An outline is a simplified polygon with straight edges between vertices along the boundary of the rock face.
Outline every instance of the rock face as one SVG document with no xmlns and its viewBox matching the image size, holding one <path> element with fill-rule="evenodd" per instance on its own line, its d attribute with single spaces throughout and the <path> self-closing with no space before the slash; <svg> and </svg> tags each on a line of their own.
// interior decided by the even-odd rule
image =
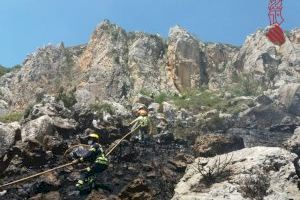
<svg viewBox="0 0 300 200">
<path fill-rule="evenodd" d="M 171 29 L 169 34 L 168 55 L 168 70 L 170 70 L 169 75 L 177 89 L 180 91 L 193 88 L 197 88 L 203 84 L 207 83 L 208 79 L 206 71 L 206 62 L 204 52 L 200 50 L 200 45 L 198 40 L 189 33 L 183 29 L 178 26 Z"/>
<path fill-rule="evenodd" d="M 128 33 L 128 66 L 131 79 L 132 86 L 133 91 L 139 91 L 146 88 L 149 91 L 157 92 L 160 90 L 176 89 L 171 87 L 172 83 L 167 79 L 166 62 L 166 57 L 165 53 L 166 45 L 162 38 L 157 35 L 150 35 L 143 33 Z"/>
<path fill-rule="evenodd" d="M 254 78 L 263 82 L 268 87 L 278 87 L 286 83 L 297 82 L 300 70 L 299 51 L 300 47 L 299 40 L 299 29 L 294 30 L 289 33 L 285 44 L 280 47 L 275 46 L 265 38 L 264 31 L 260 30 L 248 37 L 241 49 L 230 45 L 213 43 L 205 43 L 199 40 L 183 28 L 176 26 L 170 29 L 169 36 L 166 43 L 159 35 L 154 35 L 138 32 L 127 32 L 120 27 L 105 20 L 95 29 L 88 44 L 68 48 L 61 44 L 57 46 L 50 45 L 39 49 L 34 53 L 29 55 L 24 62 L 21 69 L 4 75 L 0 79 L 0 114 L 6 114 L 10 109 L 18 110 L 23 109 L 31 103 L 38 102 L 41 96 L 46 93 L 55 94 L 62 88 L 64 92 L 73 91 L 79 104 L 89 104 L 99 100 L 112 100 L 122 103 L 130 102 L 132 96 L 145 89 L 156 94 L 163 92 L 177 93 L 191 89 L 197 89 L 201 86 L 208 85 L 211 90 L 221 88 L 227 83 L 231 83 L 235 73 L 248 72 L 255 74 Z"/>
<path fill-rule="evenodd" d="M 286 42 L 280 47 L 272 44 L 265 35 L 265 30 L 259 30 L 255 33 L 247 37 L 246 41 L 240 50 L 237 57 L 234 62 L 235 69 L 244 72 L 251 72 L 255 74 L 257 78 L 264 82 L 270 86 L 274 86 L 278 87 L 286 83 L 297 82 L 299 75 L 299 46 L 298 42 L 299 28 L 286 35 Z"/>
<path fill-rule="evenodd" d="M 228 81 L 230 81 L 230 76 L 227 76 L 233 73 L 229 70 L 231 70 L 232 60 L 234 60 L 237 55 L 239 51 L 239 48 L 231 45 L 214 43 L 208 43 L 203 47 L 202 48 L 205 53 L 205 56 L 207 61 L 207 65 L 206 69 L 208 77 L 208 85 L 210 89 L 214 89 L 219 88 L 223 85 Z"/>
<path fill-rule="evenodd" d="M 177 185 L 175 189 L 175 194 L 173 200 L 197 199 L 201 200 L 236 199 L 246 199 L 250 197 L 254 194 L 258 198 L 271 200 L 272 199 L 299 199 L 300 190 L 297 185 L 299 181 L 294 164 L 296 157 L 296 155 L 280 148 L 270 147 L 255 147 L 253 148 L 248 148 L 233 152 L 231 157 L 225 154 L 218 157 L 214 157 L 208 160 L 201 158 L 197 158 L 193 164 L 189 165 L 185 175 Z M 215 169 L 218 165 L 219 160 L 220 161 L 220 165 L 223 170 L 223 173 L 219 173 L 215 180 L 215 183 L 213 178 L 211 182 L 207 182 L 207 173 L 208 169 Z M 198 171 L 199 167 L 198 166 L 202 167 L 202 174 Z M 224 163 L 228 163 L 223 169 Z M 217 169 L 213 172 L 217 175 Z M 254 188 L 249 190 L 247 186 Z M 209 179 L 214 176 L 208 176 Z M 264 191 L 260 190 L 264 187 Z M 244 186 L 246 182 L 248 185 Z"/>
<path fill-rule="evenodd" d="M 80 70 L 83 75 L 81 79 L 80 85 L 78 85 L 76 95 L 80 102 L 93 101 L 96 95 L 101 99 L 108 98 L 106 99 L 115 98 L 120 99 L 127 96 L 130 87 L 130 83 L 127 62 L 127 54 L 128 50 L 127 45 L 127 36 L 124 30 L 116 25 L 112 25 L 107 21 L 105 21 L 99 25 L 94 32 L 87 46 L 87 47 L 79 61 Z"/>
<path fill-rule="evenodd" d="M 57 92 L 60 86 L 69 87 L 72 83 L 73 77 L 76 70 L 75 64 L 78 57 L 85 47 L 83 46 L 79 46 L 71 48 L 65 48 L 62 43 L 58 46 L 50 45 L 39 49 L 34 53 L 29 55 L 25 60 L 22 68 L 18 71 L 12 72 L 1 77 L 0 84 L 2 88 L 1 91 L 5 91 L 3 100 L 9 103 L 9 107 L 13 105 L 14 109 L 23 108 L 30 103 L 34 102 L 41 95 L 44 93 L 50 93 Z"/>
</svg>

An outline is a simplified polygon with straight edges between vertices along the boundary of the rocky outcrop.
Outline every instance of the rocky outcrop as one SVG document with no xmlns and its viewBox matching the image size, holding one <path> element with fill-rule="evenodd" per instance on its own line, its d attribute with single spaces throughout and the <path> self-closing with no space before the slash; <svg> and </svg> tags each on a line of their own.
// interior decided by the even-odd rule
<svg viewBox="0 0 300 200">
<path fill-rule="evenodd" d="M 76 70 L 76 64 L 78 57 L 82 52 L 85 47 L 81 46 L 69 48 L 65 48 L 63 44 L 56 46 L 50 45 L 39 49 L 34 53 L 30 54 L 25 60 L 21 69 L 17 71 L 6 74 L 0 79 L 1 91 L 10 91 L 5 93 L 3 99 L 11 106 L 15 109 L 23 108 L 29 104 L 34 102 L 40 98 L 40 96 L 46 93 L 56 93 L 61 86 L 67 88 L 72 86 L 73 77 Z"/>
<path fill-rule="evenodd" d="M 193 164 L 189 165 L 185 175 L 177 185 L 175 189 L 175 194 L 173 200 L 195 199 L 200 200 L 236 199 L 246 199 L 250 198 L 265 199 L 298 199 L 300 192 L 297 184 L 299 184 L 299 178 L 296 173 L 294 162 L 297 156 L 287 151 L 280 148 L 268 147 L 256 147 L 254 148 L 248 148 L 233 152 L 230 154 L 213 157 L 212 159 L 197 158 Z M 208 174 L 209 170 L 213 174 Z"/>
<path fill-rule="evenodd" d="M 76 96 L 79 102 L 92 102 L 96 100 L 96 96 L 100 99 L 107 99 L 114 98 L 118 99 L 125 98 L 128 94 L 131 87 L 130 80 L 130 75 L 128 70 L 127 59 L 128 52 L 127 43 L 127 34 L 123 29 L 116 25 L 111 24 L 109 21 L 104 21 L 95 30 L 84 52 L 79 61 L 79 67 L 81 71 L 82 77 L 79 84 L 77 86 Z"/>
<path fill-rule="evenodd" d="M 300 44 L 298 44 L 299 34 L 299 29 L 294 30 L 289 33 L 285 44 L 280 47 L 276 46 L 269 42 L 261 30 L 248 37 L 241 49 L 230 45 L 214 43 L 205 43 L 200 41 L 186 30 L 178 26 L 171 28 L 167 43 L 158 35 L 153 35 L 140 32 L 128 32 L 105 19 L 96 29 L 87 45 L 83 45 L 67 48 L 62 44 L 55 46 L 49 45 L 39 49 L 26 58 L 21 69 L 5 74 L 0 80 L 0 111 L 4 114 L 13 108 L 17 110 L 23 109 L 29 104 L 39 100 L 45 93 L 55 94 L 62 90 L 66 92 L 73 91 L 79 104 L 89 104 L 97 101 L 112 100 L 125 103 L 134 99 L 130 98 L 142 90 L 158 94 L 162 92 L 176 93 L 191 89 L 197 89 L 201 86 L 206 85 L 211 89 L 223 88 L 227 83 L 231 83 L 236 75 L 240 73 L 254 73 L 253 78 L 263 83 L 268 87 L 278 87 L 286 83 L 297 82 L 299 75 L 299 52 Z"/>
<path fill-rule="evenodd" d="M 291 34 L 285 35 L 287 41 L 281 46 L 277 46 L 273 44 L 269 41 L 265 35 L 265 30 L 260 30 L 248 36 L 245 42 L 239 52 L 237 57 L 234 62 L 234 68 L 239 71 L 249 73 L 254 73 L 256 79 L 261 81 L 266 84 L 270 87 L 274 86 L 277 87 L 284 85 L 286 83 L 297 82 L 299 75 L 299 62 L 296 57 L 299 57 L 299 44 L 297 44 L 297 37 L 299 30 L 295 30 L 290 33 Z"/>
<path fill-rule="evenodd" d="M 22 141 L 33 140 L 37 140 L 41 142 L 42 142 L 45 136 L 48 135 L 53 135 L 55 131 L 53 124 L 53 119 L 46 115 L 41 117 L 40 117 L 25 124 L 22 128 Z"/>
<path fill-rule="evenodd" d="M 226 82 L 230 82 L 232 80 L 230 80 L 232 72 L 231 70 L 232 60 L 234 60 L 237 55 L 239 51 L 239 48 L 231 45 L 215 43 L 208 43 L 203 47 L 201 47 L 205 53 L 205 55 L 207 62 L 207 69 L 206 67 L 208 78 L 208 85 L 210 89 L 216 89 L 222 87 Z"/>
<path fill-rule="evenodd" d="M 204 44 L 199 42 L 197 39 L 185 30 L 177 26 L 173 27 L 175 28 L 170 29 L 168 47 L 168 66 L 169 76 L 177 89 L 180 91 L 183 91 L 188 89 L 197 88 L 202 85 L 207 83 L 208 79 L 206 70 L 207 66 L 206 59 L 203 52 L 199 46 Z"/>
<path fill-rule="evenodd" d="M 128 64 L 130 76 L 133 88 L 132 89 L 137 92 L 143 89 L 157 93 L 161 90 L 165 91 L 168 90 L 173 90 L 176 88 L 172 88 L 172 83 L 167 79 L 166 62 L 166 44 L 163 40 L 159 35 L 151 35 L 143 33 L 138 33 L 128 33 Z"/>
</svg>

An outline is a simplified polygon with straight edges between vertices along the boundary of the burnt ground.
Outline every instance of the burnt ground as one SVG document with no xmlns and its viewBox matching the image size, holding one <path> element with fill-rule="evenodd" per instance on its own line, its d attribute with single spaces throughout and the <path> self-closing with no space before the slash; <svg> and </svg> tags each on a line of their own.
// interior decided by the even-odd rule
<svg viewBox="0 0 300 200">
<path fill-rule="evenodd" d="M 173 195 L 175 185 L 183 175 L 187 164 L 193 161 L 191 154 L 189 144 L 177 141 L 169 141 L 165 143 L 157 143 L 156 141 L 140 142 L 130 142 L 126 140 L 109 156 L 110 164 L 108 169 L 97 177 L 98 191 L 104 198 L 109 199 L 170 199 Z M 65 168 L 56 172 L 15 185 L 8 188 L 5 195 L 0 197 L 0 199 L 12 200 L 31 199 L 48 199 L 40 193 L 47 194 L 52 193 L 48 198 L 56 198 L 59 196 L 62 199 L 94 199 L 100 197 L 93 197 L 88 194 L 81 196 L 77 194 L 74 186 L 80 176 L 80 170 L 87 166 L 79 165 L 78 166 Z M 23 166 L 16 159 L 2 178 L 3 183 L 15 180 L 22 177 L 40 172 L 64 163 L 67 161 L 61 156 L 54 156 L 46 165 L 28 168 Z M 53 197 L 53 191 L 56 191 Z"/>
</svg>

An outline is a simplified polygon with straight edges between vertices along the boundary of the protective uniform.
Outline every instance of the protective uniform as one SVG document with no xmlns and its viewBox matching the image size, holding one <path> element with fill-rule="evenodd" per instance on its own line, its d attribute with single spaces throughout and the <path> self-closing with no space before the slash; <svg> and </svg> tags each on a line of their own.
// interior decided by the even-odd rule
<svg viewBox="0 0 300 200">
<path fill-rule="evenodd" d="M 139 133 L 138 134 L 137 139 L 142 140 L 144 140 L 146 136 L 147 137 L 152 134 L 152 129 L 150 119 L 149 119 L 147 111 L 144 109 L 140 109 L 138 112 L 138 113 L 140 116 L 138 117 L 129 124 L 132 125 L 133 123 L 132 130 L 133 130 L 139 127 L 138 129 Z"/>
<path fill-rule="evenodd" d="M 102 172 L 107 169 L 108 165 L 108 159 L 107 159 L 101 146 L 98 142 L 99 136 L 96 134 L 91 134 L 90 133 L 89 138 L 93 138 L 94 142 L 86 155 L 79 159 L 81 163 L 82 162 L 89 162 L 92 164 L 91 167 L 88 167 L 85 169 L 81 179 L 77 182 L 76 186 L 79 190 L 82 193 L 91 191 L 95 185 L 95 180 L 98 174 Z"/>
</svg>

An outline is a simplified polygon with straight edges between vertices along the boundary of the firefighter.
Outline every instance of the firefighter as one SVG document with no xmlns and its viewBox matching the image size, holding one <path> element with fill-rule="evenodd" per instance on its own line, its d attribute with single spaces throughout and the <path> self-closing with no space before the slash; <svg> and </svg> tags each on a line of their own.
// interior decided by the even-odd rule
<svg viewBox="0 0 300 200">
<path fill-rule="evenodd" d="M 98 174 L 102 172 L 107 169 L 108 165 L 108 159 L 107 159 L 101 146 L 99 143 L 99 135 L 95 133 L 90 133 L 88 139 L 88 144 L 91 145 L 91 146 L 87 154 L 79 159 L 79 162 L 89 162 L 91 165 L 85 169 L 84 170 L 82 176 L 82 178 L 77 182 L 76 186 L 80 192 L 81 194 L 90 192 L 96 185 L 95 184 L 95 180 Z"/>
<path fill-rule="evenodd" d="M 150 135 L 152 135 L 152 126 L 148 115 L 148 111 L 143 107 L 141 107 L 140 109 L 139 107 L 138 114 L 139 116 L 129 124 L 132 125 L 132 130 L 136 129 L 138 126 L 138 134 L 137 139 L 141 141 L 142 140 L 149 138 Z"/>
</svg>

